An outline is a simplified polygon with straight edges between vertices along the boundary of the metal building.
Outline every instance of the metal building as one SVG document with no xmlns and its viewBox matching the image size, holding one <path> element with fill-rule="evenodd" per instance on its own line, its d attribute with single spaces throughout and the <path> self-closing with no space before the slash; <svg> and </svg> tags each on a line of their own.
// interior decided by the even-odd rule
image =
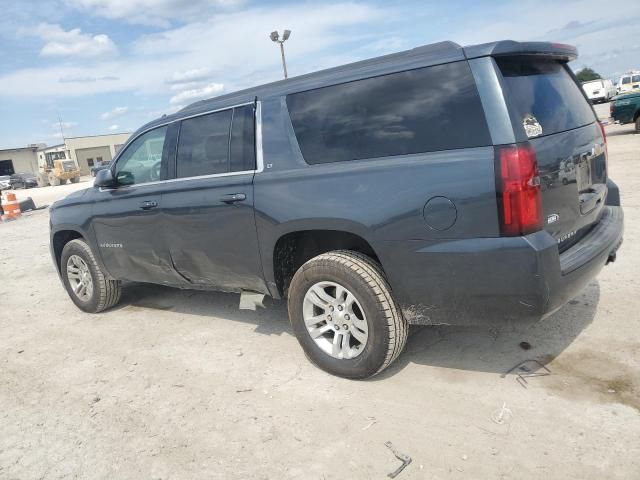
<svg viewBox="0 0 640 480">
<path fill-rule="evenodd" d="M 38 169 L 38 163 L 37 150 L 44 145 L 42 144 L 33 144 L 26 147 L 6 149 L 0 149 L 0 176 L 9 175 L 16 173 L 36 173 Z"/>
<path fill-rule="evenodd" d="M 120 149 L 130 136 L 130 133 L 113 134 L 65 138 L 65 143 L 38 149 L 38 159 L 41 163 L 45 161 L 47 156 L 56 157 L 53 159 L 61 159 L 65 158 L 74 160 L 80 170 L 82 176 L 90 174 L 90 168 L 100 162 L 107 162 L 111 160 Z"/>
</svg>

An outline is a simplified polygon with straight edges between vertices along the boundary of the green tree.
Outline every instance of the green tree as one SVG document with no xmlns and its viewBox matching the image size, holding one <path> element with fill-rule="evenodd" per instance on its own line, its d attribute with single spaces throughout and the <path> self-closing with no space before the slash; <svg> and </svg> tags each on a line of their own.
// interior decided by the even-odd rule
<svg viewBox="0 0 640 480">
<path fill-rule="evenodd" d="M 601 77 L 599 74 L 592 69 L 588 67 L 584 67 L 583 69 L 579 70 L 576 74 L 577 79 L 581 82 L 583 82 L 600 79 Z"/>
</svg>

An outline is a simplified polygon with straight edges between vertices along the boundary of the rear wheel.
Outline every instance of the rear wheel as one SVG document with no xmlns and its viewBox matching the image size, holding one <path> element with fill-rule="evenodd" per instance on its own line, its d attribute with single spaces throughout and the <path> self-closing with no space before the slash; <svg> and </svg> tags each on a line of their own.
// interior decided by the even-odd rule
<svg viewBox="0 0 640 480">
<path fill-rule="evenodd" d="M 64 285 L 71 299 L 81 310 L 91 313 L 97 313 L 118 304 L 121 293 L 121 285 L 119 281 L 107 279 L 98 265 L 90 248 L 83 240 L 76 239 L 67 243 L 62 251 L 60 267 Z"/>
<path fill-rule="evenodd" d="M 636 133 L 640 133 L 640 114 L 635 120 L 635 131 Z"/>
<path fill-rule="evenodd" d="M 294 332 L 306 355 L 314 364 L 331 374 L 352 379 L 363 379 L 380 373 L 396 359 L 403 349 L 407 339 L 408 325 L 392 296 L 390 288 L 379 265 L 369 257 L 352 251 L 334 251 L 312 258 L 295 273 L 290 286 L 288 306 L 290 319 Z"/>
</svg>

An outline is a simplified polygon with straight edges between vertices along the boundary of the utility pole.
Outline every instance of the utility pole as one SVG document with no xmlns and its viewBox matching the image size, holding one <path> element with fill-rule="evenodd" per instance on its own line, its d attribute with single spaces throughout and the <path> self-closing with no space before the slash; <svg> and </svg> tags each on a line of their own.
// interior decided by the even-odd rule
<svg viewBox="0 0 640 480">
<path fill-rule="evenodd" d="M 63 142 L 64 144 L 65 140 L 63 128 L 60 116 L 58 113 L 58 119 L 60 132 L 62 137 Z"/>
<path fill-rule="evenodd" d="M 278 31 L 271 32 L 270 37 L 272 41 L 279 44 L 281 52 L 281 56 L 284 74 L 284 79 L 288 78 L 286 63 L 283 43 L 290 37 L 291 31 L 285 29 L 281 40 Z"/>
</svg>

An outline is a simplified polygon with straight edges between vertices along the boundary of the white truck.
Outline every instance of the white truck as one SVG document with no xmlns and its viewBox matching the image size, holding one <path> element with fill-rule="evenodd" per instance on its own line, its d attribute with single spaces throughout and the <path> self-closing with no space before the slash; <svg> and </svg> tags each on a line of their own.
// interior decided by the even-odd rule
<svg viewBox="0 0 640 480">
<path fill-rule="evenodd" d="M 640 90 L 640 71 L 633 70 L 621 76 L 616 86 L 617 94 L 626 93 L 635 90 L 637 91 Z"/>
<path fill-rule="evenodd" d="M 607 102 L 616 95 L 616 88 L 611 80 L 603 79 L 598 79 L 585 82 L 582 83 L 582 87 L 591 103 Z"/>
</svg>

